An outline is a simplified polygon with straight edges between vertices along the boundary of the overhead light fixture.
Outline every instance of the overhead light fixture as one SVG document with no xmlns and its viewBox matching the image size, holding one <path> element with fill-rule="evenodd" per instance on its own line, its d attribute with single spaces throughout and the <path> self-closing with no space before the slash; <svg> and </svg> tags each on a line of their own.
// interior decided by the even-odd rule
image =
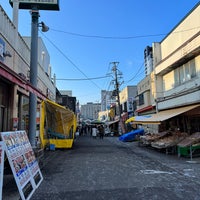
<svg viewBox="0 0 200 200">
<path fill-rule="evenodd" d="M 46 23 L 42 22 L 40 24 L 39 22 L 39 27 L 42 27 L 42 32 L 47 32 L 49 29 L 49 27 L 44 24 Z"/>
</svg>

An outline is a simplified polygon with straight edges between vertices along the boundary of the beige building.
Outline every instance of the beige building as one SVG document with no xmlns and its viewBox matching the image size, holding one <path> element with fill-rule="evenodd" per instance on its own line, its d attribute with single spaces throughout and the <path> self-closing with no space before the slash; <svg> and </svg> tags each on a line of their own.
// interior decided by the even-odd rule
<svg viewBox="0 0 200 200">
<path fill-rule="evenodd" d="M 122 118 L 124 122 L 130 117 L 134 115 L 135 111 L 135 98 L 137 94 L 137 86 L 126 86 L 119 94 L 120 99 L 120 103 L 122 110 L 121 108 L 122 112 Z"/>
<path fill-rule="evenodd" d="M 149 76 L 148 76 L 138 84 L 138 106 L 137 110 L 140 111 L 148 108 L 157 113 L 145 121 L 147 123 L 161 123 L 157 131 L 161 131 L 164 129 L 180 129 L 183 131 L 191 132 L 200 131 L 200 126 L 199 122 L 200 118 L 200 33 L 199 29 L 200 25 L 200 3 L 198 3 L 177 25 L 160 43 L 153 43 L 152 47 L 153 53 L 153 70 Z M 154 126 L 154 132 L 156 130 Z"/>
</svg>

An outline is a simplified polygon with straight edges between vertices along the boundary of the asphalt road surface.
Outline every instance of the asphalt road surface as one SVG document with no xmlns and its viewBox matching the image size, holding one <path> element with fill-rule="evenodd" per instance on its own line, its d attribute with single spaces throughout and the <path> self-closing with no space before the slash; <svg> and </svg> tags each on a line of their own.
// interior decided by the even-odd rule
<svg viewBox="0 0 200 200">
<path fill-rule="evenodd" d="M 187 159 L 165 154 L 145 147 L 138 147 L 137 142 L 127 143 L 120 142 L 115 136 L 114 138 L 94 139 L 88 136 L 81 136 L 76 141 L 72 150 L 58 150 L 50 152 L 44 168 L 42 170 L 44 178 L 43 182 L 33 195 L 32 200 L 69 200 L 110 200 L 142 199 L 174 200 L 183 199 L 200 200 L 199 163 L 187 163 Z"/>
<path fill-rule="evenodd" d="M 106 137 L 102 140 L 98 138 L 94 139 L 89 136 L 80 136 L 75 142 L 73 149 L 57 150 L 47 152 L 44 165 L 42 172 L 44 179 L 39 187 L 32 196 L 31 200 L 115 200 L 167 200 L 200 200 L 200 166 L 199 162 L 189 163 L 186 158 L 179 158 L 174 155 L 169 155 L 144 147 L 139 147 L 136 142 L 126 143 L 120 142 L 117 137 Z"/>
</svg>

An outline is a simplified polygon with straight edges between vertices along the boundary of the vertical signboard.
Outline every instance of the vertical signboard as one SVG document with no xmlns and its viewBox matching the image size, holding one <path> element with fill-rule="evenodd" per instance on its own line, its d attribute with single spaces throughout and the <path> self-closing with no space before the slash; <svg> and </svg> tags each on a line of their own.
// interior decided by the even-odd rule
<svg viewBox="0 0 200 200">
<path fill-rule="evenodd" d="M 128 112 L 133 112 L 133 97 L 129 97 L 128 100 L 128 106 L 127 104 L 128 107 L 127 108 Z"/>
<path fill-rule="evenodd" d="M 0 184 L 0 199 L 2 199 L 2 195 L 3 181 L 4 166 L 4 145 L 2 141 L 0 141 L 0 181 L 1 179 Z"/>
<path fill-rule="evenodd" d="M 1 135 L 3 142 L 4 140 L 5 146 L 5 151 L 7 155 L 16 183 L 22 200 L 26 200 L 30 199 L 30 198 L 38 186 L 39 186 L 43 179 L 40 169 L 32 148 L 26 133 L 23 129 L 23 131 L 6 132 L 2 132 Z"/>
</svg>

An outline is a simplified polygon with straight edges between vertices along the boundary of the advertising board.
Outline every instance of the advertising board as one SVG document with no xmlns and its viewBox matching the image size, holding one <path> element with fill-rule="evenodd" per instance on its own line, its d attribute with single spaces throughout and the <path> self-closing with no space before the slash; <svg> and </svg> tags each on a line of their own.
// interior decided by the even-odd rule
<svg viewBox="0 0 200 200">
<path fill-rule="evenodd" d="M 3 180 L 1 181 L 0 182 L 0 199 L 2 199 L 2 195 L 3 181 L 4 166 L 4 144 L 1 140 L 0 142 L 0 180 Z"/>
<path fill-rule="evenodd" d="M 16 182 L 20 195 L 22 200 L 26 200 L 30 199 L 32 195 L 38 186 L 39 186 L 43 179 L 40 169 L 32 148 L 26 133 L 23 129 L 22 131 L 5 132 L 1 132 L 1 138 L 5 145 L 5 151 Z"/>
</svg>

